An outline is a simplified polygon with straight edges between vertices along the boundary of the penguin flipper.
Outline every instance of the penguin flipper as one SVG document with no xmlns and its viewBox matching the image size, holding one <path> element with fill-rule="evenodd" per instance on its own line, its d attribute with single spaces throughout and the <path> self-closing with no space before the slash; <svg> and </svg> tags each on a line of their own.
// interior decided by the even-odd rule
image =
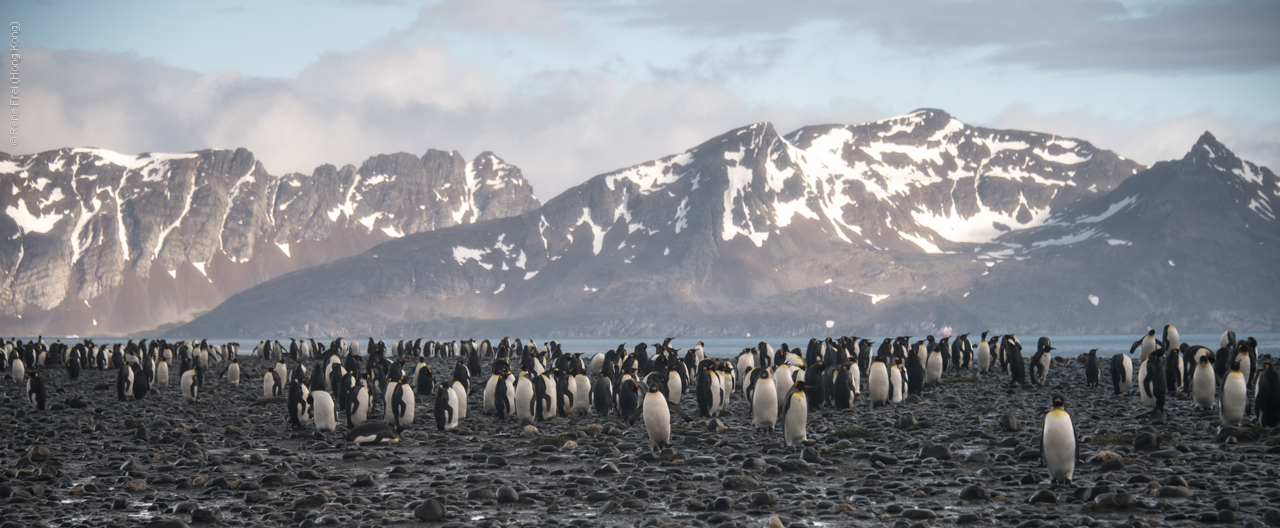
<svg viewBox="0 0 1280 528">
<path fill-rule="evenodd" d="M 681 407 L 672 402 L 668 402 L 668 406 L 670 411 L 678 415 L 682 418 L 687 422 L 691 421 L 687 414 L 683 410 Z"/>
<path fill-rule="evenodd" d="M 636 420 L 640 418 L 643 414 L 643 405 L 637 407 L 637 408 L 633 413 L 628 419 L 628 424 L 634 424 Z M 682 410 L 680 414 L 683 414 Z"/>
</svg>

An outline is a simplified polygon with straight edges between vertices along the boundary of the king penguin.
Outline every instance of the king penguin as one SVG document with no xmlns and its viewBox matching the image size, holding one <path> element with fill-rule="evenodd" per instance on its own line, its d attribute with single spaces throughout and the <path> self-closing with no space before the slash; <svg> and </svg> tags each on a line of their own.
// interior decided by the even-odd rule
<svg viewBox="0 0 1280 528">
<path fill-rule="evenodd" d="M 456 391 L 452 387 L 458 382 L 454 382 L 447 384 L 441 384 L 436 393 L 435 402 L 433 411 L 435 420 L 438 430 L 442 432 L 453 430 L 459 425 L 458 400 Z"/>
<path fill-rule="evenodd" d="M 760 376 L 756 383 L 756 388 L 754 392 L 752 409 L 753 415 L 753 425 L 758 429 L 767 429 L 772 430 L 776 425 L 778 410 L 777 392 L 772 374 L 768 368 L 762 368 Z"/>
<path fill-rule="evenodd" d="M 231 361 L 227 368 L 226 375 L 229 383 L 233 386 L 238 386 L 240 382 L 240 366 L 236 357 L 232 355 Z"/>
<path fill-rule="evenodd" d="M 1157 349 L 1151 353 L 1139 368 L 1138 380 L 1140 380 L 1140 397 L 1143 404 L 1153 408 L 1153 413 L 1163 412 L 1167 388 L 1163 358 L 1164 350 Z"/>
<path fill-rule="evenodd" d="M 1260 425 L 1267 427 L 1273 427 L 1280 424 L 1280 373 L 1273 368 L 1272 363 L 1262 365 L 1255 390 L 1255 414 Z"/>
<path fill-rule="evenodd" d="M 1211 353 L 1197 356 L 1198 360 L 1192 380 L 1191 390 L 1194 404 L 1201 410 L 1207 410 L 1212 409 L 1217 388 L 1217 380 L 1213 366 L 1214 357 Z"/>
<path fill-rule="evenodd" d="M 1220 420 L 1223 425 L 1239 425 L 1244 417 L 1247 401 L 1245 376 L 1241 370 L 1240 362 L 1236 361 L 1231 364 L 1231 370 L 1226 377 L 1223 386 L 1220 404 Z"/>
<path fill-rule="evenodd" d="M 345 412 L 347 416 L 347 425 L 349 429 L 353 429 L 362 425 L 367 422 L 370 405 L 372 399 L 369 390 L 367 373 L 357 382 L 355 388 L 349 392 L 347 400 Z"/>
<path fill-rule="evenodd" d="M 263 398 L 276 398 L 280 396 L 282 391 L 281 380 L 277 372 L 269 369 L 264 373 L 263 380 Z"/>
<path fill-rule="evenodd" d="M 373 422 L 368 422 L 352 428 L 345 436 L 346 440 L 360 446 L 372 444 L 391 443 L 400 441 L 399 435 L 396 429 L 383 423 Z"/>
<path fill-rule="evenodd" d="M 1118 353 L 1111 358 L 1110 371 L 1113 383 L 1114 394 L 1119 395 L 1128 390 L 1133 385 L 1132 371 L 1132 362 L 1128 355 L 1122 353 Z"/>
<path fill-rule="evenodd" d="M 337 424 L 337 418 L 334 400 L 328 392 L 320 390 L 310 392 L 308 397 L 311 401 L 309 403 L 313 410 L 314 420 L 314 424 L 317 431 L 324 432 L 331 432 L 336 430 Z"/>
<path fill-rule="evenodd" d="M 1038 342 L 1037 351 L 1033 356 L 1029 364 L 1030 372 L 1031 382 L 1037 386 L 1041 386 L 1045 385 L 1049 368 L 1051 364 L 1051 351 L 1056 349 L 1051 346 L 1049 337 L 1041 337 Z"/>
<path fill-rule="evenodd" d="M 160 388 L 167 388 L 169 384 L 169 364 L 167 360 L 161 359 L 157 364 L 155 372 L 156 378 L 156 385 Z"/>
<path fill-rule="evenodd" d="M 989 331 L 983 331 L 981 337 L 981 339 L 975 351 L 975 357 L 976 367 L 979 374 L 984 375 L 988 372 L 992 363 L 991 358 L 990 346 L 987 340 L 987 335 Z"/>
<path fill-rule="evenodd" d="M 295 428 L 301 428 L 303 423 L 309 419 L 306 390 L 299 381 L 291 381 L 288 385 L 288 399 L 287 403 L 288 417 L 288 423 Z"/>
<path fill-rule="evenodd" d="M 925 371 L 924 384 L 930 386 L 939 385 L 944 366 L 944 360 L 940 347 L 934 349 L 929 352 Z"/>
<path fill-rule="evenodd" d="M 805 392 L 809 387 L 809 383 L 804 380 L 796 382 L 787 396 L 783 411 L 784 441 L 787 447 L 806 441 L 806 434 L 808 407 L 808 399 Z"/>
<path fill-rule="evenodd" d="M 1045 415 L 1041 446 L 1041 453 L 1042 461 L 1047 469 L 1052 483 L 1065 482 L 1068 486 L 1071 482 L 1075 464 L 1079 454 L 1079 447 L 1070 415 L 1064 409 L 1065 402 L 1062 397 L 1056 396 L 1053 400 L 1053 408 Z"/>
<path fill-rule="evenodd" d="M 636 416 L 642 413 L 651 446 L 657 451 L 670 445 L 671 429 L 670 415 L 673 411 L 688 421 L 688 417 L 679 406 L 669 401 L 667 397 L 662 394 L 657 385 L 649 385 L 642 407 L 635 412 Z M 639 417 L 632 415 L 633 420 Z"/>
<path fill-rule="evenodd" d="M 890 394 L 890 402 L 894 404 L 900 403 L 904 400 L 905 396 L 907 381 L 905 378 L 907 374 L 903 367 L 903 359 L 897 358 L 892 366 L 889 367 L 888 375 L 891 389 Z"/>
<path fill-rule="evenodd" d="M 1174 395 L 1182 389 L 1185 371 L 1185 367 L 1181 355 L 1181 351 L 1177 348 L 1169 348 L 1165 353 L 1165 378 L 1168 394 Z"/>
<path fill-rule="evenodd" d="M 1084 356 L 1085 364 L 1086 387 L 1095 387 L 1098 385 L 1101 371 L 1097 356 L 1097 349 L 1092 349 Z"/>
<path fill-rule="evenodd" d="M 529 375 L 529 371 L 522 370 L 516 385 L 515 394 L 515 405 L 516 415 L 520 424 L 535 424 L 537 420 L 534 401 L 535 395 L 534 383 Z"/>
<path fill-rule="evenodd" d="M 1140 351 L 1139 361 L 1145 361 L 1150 353 L 1156 350 L 1158 343 L 1154 329 L 1150 329 L 1148 333 L 1137 341 L 1133 343 L 1129 353 L 1132 354 L 1136 350 Z"/>
<path fill-rule="evenodd" d="M 889 404 L 891 390 L 888 370 L 884 361 L 885 358 L 877 356 L 870 365 L 869 372 L 868 386 L 870 401 L 876 406 Z"/>
<path fill-rule="evenodd" d="M 467 400 L 468 394 L 468 389 L 460 380 L 454 380 L 451 385 L 451 388 L 454 392 L 457 398 L 455 407 L 456 417 L 455 421 L 459 422 L 468 416 Z"/>
<path fill-rule="evenodd" d="M 47 398 L 46 390 L 42 379 L 37 371 L 33 370 L 30 374 L 26 382 L 26 393 L 28 401 L 33 409 L 42 411 L 46 410 Z"/>
<path fill-rule="evenodd" d="M 199 367 L 194 367 L 182 373 L 180 388 L 184 399 L 189 403 L 194 403 L 198 402 L 199 395 L 203 382 L 203 370 Z"/>
<path fill-rule="evenodd" d="M 415 405 L 415 395 L 411 386 L 404 379 L 394 382 L 392 387 L 388 389 L 387 416 L 389 422 L 394 427 L 403 429 L 411 425 L 414 421 Z"/>
<path fill-rule="evenodd" d="M 597 381 L 592 385 L 591 398 L 596 414 L 600 416 L 608 416 L 612 409 L 616 408 L 616 401 L 613 394 L 612 385 L 612 381 L 605 372 L 596 373 Z"/>
</svg>

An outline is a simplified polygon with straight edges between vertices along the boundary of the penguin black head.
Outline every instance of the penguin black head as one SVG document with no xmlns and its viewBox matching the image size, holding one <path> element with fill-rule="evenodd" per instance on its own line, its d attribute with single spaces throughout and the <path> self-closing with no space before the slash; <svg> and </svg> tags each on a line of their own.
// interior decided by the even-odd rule
<svg viewBox="0 0 1280 528">
<path fill-rule="evenodd" d="M 1241 366 L 1239 361 L 1232 361 L 1231 365 L 1231 369 L 1234 373 L 1234 371 L 1239 371 L 1241 370 Z"/>
<path fill-rule="evenodd" d="M 1152 336 L 1156 335 L 1155 334 L 1155 329 L 1149 329 L 1147 335 Z"/>
<path fill-rule="evenodd" d="M 660 393 L 660 389 L 658 385 L 657 384 L 653 384 L 648 386 L 648 393 Z"/>
<path fill-rule="evenodd" d="M 1065 400 L 1060 396 L 1054 396 L 1053 401 L 1053 408 L 1058 409 L 1065 407 Z"/>
<path fill-rule="evenodd" d="M 1207 364 L 1215 360 L 1212 354 L 1204 354 L 1206 355 L 1199 356 L 1198 363 L 1203 364 Z"/>
</svg>

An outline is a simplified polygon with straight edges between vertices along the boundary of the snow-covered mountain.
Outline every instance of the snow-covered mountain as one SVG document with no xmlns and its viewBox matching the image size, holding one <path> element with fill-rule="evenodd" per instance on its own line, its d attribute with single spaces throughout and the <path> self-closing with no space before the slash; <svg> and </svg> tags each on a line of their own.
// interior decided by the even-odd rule
<svg viewBox="0 0 1280 528">
<path fill-rule="evenodd" d="M 526 214 L 402 237 L 355 256 L 275 279 L 228 299 L 222 306 L 174 331 L 174 335 L 470 335 L 477 332 L 564 336 L 611 335 L 876 334 L 929 331 L 946 325 L 1027 331 L 1127 332 L 1174 320 L 1186 327 L 1275 328 L 1276 313 L 1237 298 L 1189 301 L 1173 280 L 1219 288 L 1216 263 L 1231 252 L 1187 259 L 1211 238 L 1248 257 L 1235 267 L 1254 271 L 1249 280 L 1275 276 L 1257 259 L 1273 258 L 1275 175 L 1239 160 L 1208 136 L 1183 160 L 1146 168 L 1081 140 L 1036 133 L 970 127 L 937 110 L 921 110 L 902 117 L 856 126 L 811 126 L 781 137 L 767 122 L 736 129 L 679 154 L 591 178 Z M 1275 291 L 1278 280 L 1246 286 L 1250 299 Z M 1222 236 L 1237 220 L 1256 230 Z M 1178 252 L 1178 268 L 1152 256 Z"/>
<path fill-rule="evenodd" d="M 523 213 L 539 206 L 519 169 L 486 152 L 467 162 L 456 152 L 429 151 L 421 157 L 403 153 L 371 157 L 361 167 L 322 165 L 311 176 L 295 173 L 273 177 L 249 150 L 208 150 L 188 153 L 127 155 L 96 148 L 67 148 L 22 156 L 0 155 L 0 325 L 10 334 L 117 335 L 187 321 L 197 313 L 211 309 L 232 294 L 281 274 L 362 252 L 380 242 L 428 230 Z"/>
</svg>

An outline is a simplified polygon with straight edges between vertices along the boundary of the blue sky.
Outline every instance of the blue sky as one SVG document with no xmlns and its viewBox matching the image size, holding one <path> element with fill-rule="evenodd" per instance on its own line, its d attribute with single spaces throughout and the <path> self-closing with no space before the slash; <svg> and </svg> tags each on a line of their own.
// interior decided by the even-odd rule
<svg viewBox="0 0 1280 528">
<path fill-rule="evenodd" d="M 822 0 L 763 1 L 447 0 L 432 2 L 305 0 L 276 2 L 48 1 L 17 4 L 5 14 L 22 25 L 22 143 L 12 153 L 91 145 L 131 152 L 247 147 L 274 173 L 309 172 L 320 163 L 358 164 L 370 155 L 401 150 L 420 154 L 431 148 L 457 150 L 469 158 L 489 149 L 522 169 L 543 200 L 596 174 L 683 150 L 737 126 L 769 120 L 783 133 L 808 124 L 867 122 L 930 107 L 944 109 L 970 125 L 1036 130 L 1077 137 L 1145 163 L 1181 157 L 1206 129 L 1245 158 L 1275 168 L 1280 159 L 1280 2 L 1157 2 L 976 0 L 871 2 Z"/>
</svg>

